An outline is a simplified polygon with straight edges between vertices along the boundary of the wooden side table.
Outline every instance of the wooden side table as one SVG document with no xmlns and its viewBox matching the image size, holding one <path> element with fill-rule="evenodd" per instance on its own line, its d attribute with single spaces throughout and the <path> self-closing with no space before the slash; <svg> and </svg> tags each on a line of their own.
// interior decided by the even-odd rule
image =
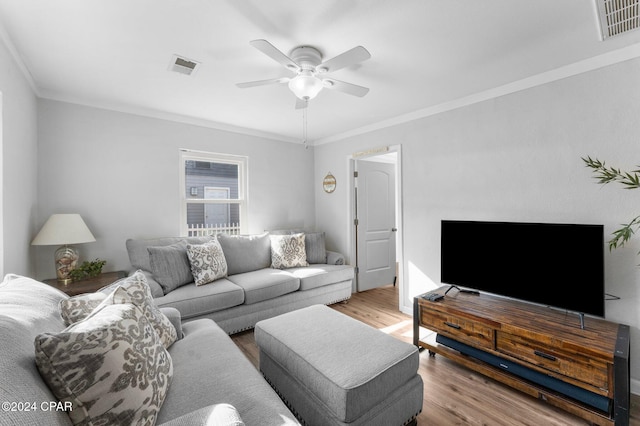
<svg viewBox="0 0 640 426">
<path fill-rule="evenodd" d="M 78 295 L 78 294 L 95 292 L 101 288 L 127 276 L 127 271 L 116 271 L 114 272 L 108 272 L 102 273 L 96 277 L 92 277 L 77 281 L 74 281 L 68 284 L 64 284 L 57 281 L 57 279 L 49 279 L 43 280 L 43 282 L 64 292 L 70 296 Z"/>
</svg>

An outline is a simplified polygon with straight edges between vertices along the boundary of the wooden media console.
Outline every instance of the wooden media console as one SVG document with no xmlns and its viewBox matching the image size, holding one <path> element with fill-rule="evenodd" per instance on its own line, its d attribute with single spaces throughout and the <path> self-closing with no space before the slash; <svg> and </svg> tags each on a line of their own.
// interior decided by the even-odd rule
<svg viewBox="0 0 640 426">
<path fill-rule="evenodd" d="M 426 297 L 435 293 L 443 295 L 449 287 L 445 286 L 414 298 L 414 345 L 430 350 L 430 355 L 440 354 L 478 372 L 596 424 L 621 426 L 629 424 L 629 365 L 630 331 L 628 326 L 592 317 L 584 317 L 584 329 L 579 315 L 548 307 L 485 294 L 471 294 L 453 290 L 440 300 L 432 301 Z M 420 339 L 421 326 L 434 332 Z"/>
</svg>

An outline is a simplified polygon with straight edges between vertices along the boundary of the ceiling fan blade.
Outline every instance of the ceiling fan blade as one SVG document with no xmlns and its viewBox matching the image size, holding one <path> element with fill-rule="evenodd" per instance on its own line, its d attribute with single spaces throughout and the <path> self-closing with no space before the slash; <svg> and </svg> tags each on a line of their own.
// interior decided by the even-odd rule
<svg viewBox="0 0 640 426">
<path fill-rule="evenodd" d="M 284 78 L 279 78 L 263 80 L 253 81 L 250 82 L 236 83 L 236 86 L 240 88 L 246 88 L 264 85 L 274 84 L 281 83 L 287 83 L 290 79 L 286 77 L 282 77 Z"/>
<path fill-rule="evenodd" d="M 286 67 L 286 68 L 297 72 L 300 68 L 294 61 L 266 40 L 262 39 L 256 39 L 258 40 L 249 41 L 251 45 L 281 64 Z"/>
<path fill-rule="evenodd" d="M 370 53 L 362 46 L 357 46 L 339 55 L 320 64 L 315 68 L 319 72 L 332 72 L 366 60 L 371 57 Z"/>
<path fill-rule="evenodd" d="M 333 79 L 324 79 L 323 81 L 324 87 L 331 89 L 336 90 L 352 95 L 360 97 L 364 96 L 369 92 L 369 88 Z"/>
</svg>

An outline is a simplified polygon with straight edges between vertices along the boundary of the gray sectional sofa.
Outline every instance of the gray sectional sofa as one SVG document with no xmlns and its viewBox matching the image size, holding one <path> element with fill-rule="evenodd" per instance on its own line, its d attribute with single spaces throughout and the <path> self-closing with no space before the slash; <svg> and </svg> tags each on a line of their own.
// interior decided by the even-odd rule
<svg viewBox="0 0 640 426">
<path fill-rule="evenodd" d="M 195 320 L 182 324 L 175 308 L 161 309 L 175 326 L 179 338 L 167 348 L 173 367 L 172 379 L 156 418 L 156 425 L 168 426 L 241 425 L 279 426 L 300 425 L 295 417 L 269 385 L 223 330 L 210 320 Z M 0 377 L 1 425 L 52 425 L 71 426 L 71 410 L 83 410 L 78 406 L 71 407 L 58 401 L 39 372 L 35 359 L 34 341 L 42 334 L 64 334 L 65 326 L 60 313 L 60 303 L 70 297 L 55 288 L 30 278 L 8 274 L 0 285 Z M 107 365 L 92 358 L 88 363 L 90 369 L 76 366 L 65 375 L 72 382 L 81 374 L 86 375 L 88 381 L 96 383 L 105 379 L 106 375 L 95 377 L 95 372 Z M 121 418 L 113 418 L 108 424 L 131 424 Z M 102 354 L 117 346 L 99 346 L 98 351 Z M 133 398 L 138 388 L 127 389 L 127 399 Z M 122 373 L 121 364 L 117 363 L 111 375 Z M 61 357 L 72 354 L 74 350 L 62 352 Z M 83 345 L 89 344 L 92 339 L 82 339 Z M 108 334 L 101 331 L 98 337 Z"/>
<path fill-rule="evenodd" d="M 127 239 L 126 246 L 133 272 L 139 270 L 146 275 L 157 305 L 161 307 L 173 307 L 177 309 L 185 322 L 205 318 L 213 319 L 223 330 L 230 334 L 253 328 L 258 321 L 291 311 L 316 304 L 331 304 L 351 298 L 354 267 L 345 264 L 343 255 L 325 249 L 324 232 L 304 232 L 304 249 L 308 265 L 281 269 L 272 268 L 272 236 L 288 233 L 280 231 L 255 235 L 234 235 L 218 234 L 216 237 L 223 251 L 227 269 L 226 276 L 205 285 L 196 285 L 192 276 L 186 246 L 208 242 L 213 237 L 173 237 L 150 239 Z M 301 234 L 298 230 L 288 234 Z"/>
</svg>

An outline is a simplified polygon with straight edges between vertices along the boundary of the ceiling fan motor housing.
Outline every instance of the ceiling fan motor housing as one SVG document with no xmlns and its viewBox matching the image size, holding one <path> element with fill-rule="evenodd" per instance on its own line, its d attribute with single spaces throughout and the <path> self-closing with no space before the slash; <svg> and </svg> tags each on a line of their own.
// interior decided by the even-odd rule
<svg viewBox="0 0 640 426">
<path fill-rule="evenodd" d="M 304 46 L 299 47 L 295 48 L 291 51 L 290 58 L 304 70 L 315 70 L 316 66 L 322 63 L 322 54 L 316 49 L 312 47 Z"/>
</svg>

